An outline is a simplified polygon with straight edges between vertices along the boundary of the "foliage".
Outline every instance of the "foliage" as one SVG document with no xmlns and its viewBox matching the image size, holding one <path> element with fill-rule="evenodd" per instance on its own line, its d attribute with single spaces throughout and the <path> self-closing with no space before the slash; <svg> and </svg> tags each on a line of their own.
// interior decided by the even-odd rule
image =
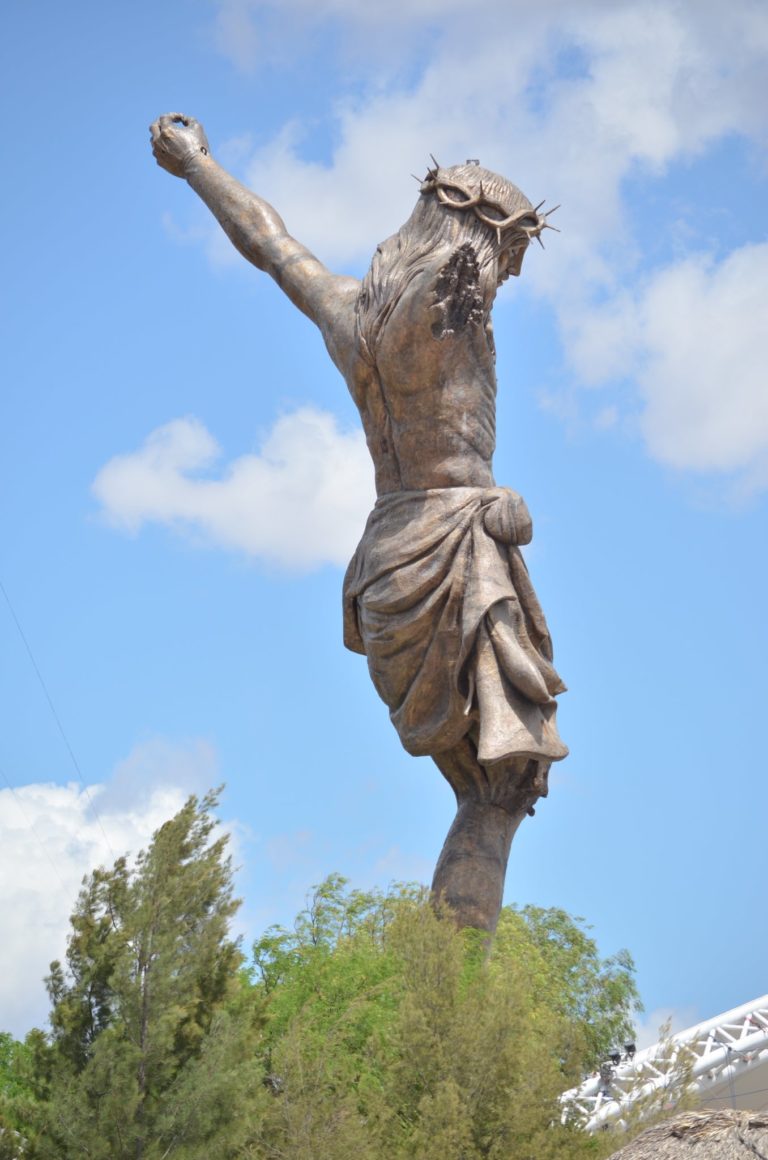
<svg viewBox="0 0 768 1160">
<path fill-rule="evenodd" d="M 412 1157 L 420 1160 L 592 1156 L 604 1151 L 603 1143 L 559 1124 L 558 1096 L 592 1064 L 595 1053 L 631 1031 L 630 1014 L 637 1004 L 631 961 L 626 955 L 603 962 L 581 924 L 559 911 L 505 911 L 490 956 L 478 932 L 457 932 L 448 918 L 435 914 L 422 890 L 403 886 L 387 894 L 347 891 L 345 881 L 336 875 L 319 886 L 291 932 L 274 927 L 253 947 L 256 990 L 266 1000 L 265 1055 L 274 1093 L 253 1157 Z M 602 987 L 610 988 L 611 1004 L 603 999 Z"/>
<path fill-rule="evenodd" d="M 401 884 L 386 892 L 353 890 L 336 874 L 318 886 L 291 929 L 271 928 L 257 941 L 247 970 L 227 928 L 235 908 L 225 839 L 214 837 L 214 794 L 187 805 L 159 831 L 132 868 L 125 858 L 87 878 L 72 917 L 66 964 L 53 963 L 47 983 L 52 1005 L 50 1034 L 33 1031 L 23 1046 L 0 1038 L 0 1160 L 69 1160 L 72 1156 L 104 1160 L 229 1160 L 452 1160 L 564 1160 L 605 1156 L 609 1143 L 560 1124 L 559 1094 L 631 1032 L 631 1014 L 637 1003 L 631 959 L 624 953 L 603 961 L 582 922 L 558 910 L 505 908 L 492 947 L 480 932 L 458 931 L 448 915 L 436 913 L 424 888 Z"/>
<path fill-rule="evenodd" d="M 179 813 L 156 832 L 148 849 L 140 854 L 133 869 L 123 857 L 110 870 L 98 869 L 85 882 L 72 918 L 65 967 L 54 961 L 47 982 L 52 1005 L 50 1038 L 35 1044 L 35 1075 L 39 1098 L 28 1123 L 31 1156 L 61 1160 L 73 1156 L 109 1160 L 208 1156 L 211 1140 L 234 1149 L 242 1128 L 239 1106 L 264 1099 L 254 1060 L 259 1008 L 240 980 L 241 952 L 228 935 L 228 924 L 238 904 L 233 898 L 226 837 L 213 838 L 215 792 L 199 801 L 192 796 Z"/>
<path fill-rule="evenodd" d="M 28 1086 L 24 1079 L 25 1064 L 29 1056 L 29 1051 L 24 1044 L 18 1042 L 7 1032 L 0 1032 L 0 1098 L 14 1098 L 27 1091 Z"/>
<path fill-rule="evenodd" d="M 561 909 L 527 906 L 519 910 L 512 907 L 502 909 L 496 941 L 496 955 L 513 957 L 519 962 L 524 955 L 529 980 L 544 1003 L 564 1016 L 583 1040 L 581 1051 L 582 1066 L 588 1071 L 597 1066 L 612 1051 L 634 1038 L 633 1013 L 640 1009 L 639 997 L 634 980 L 634 965 L 629 951 L 623 950 L 606 959 L 601 959 L 596 942 L 586 933 L 589 929 L 582 919 L 572 917 Z"/>
<path fill-rule="evenodd" d="M 33 1087 L 30 1074 L 31 1050 L 27 1045 L 16 1041 L 8 1032 L 0 1032 L 0 1160 L 15 1160 L 19 1154 L 20 1140 L 19 1130 L 23 1125 L 23 1117 L 20 1113 L 33 1097 Z"/>
</svg>

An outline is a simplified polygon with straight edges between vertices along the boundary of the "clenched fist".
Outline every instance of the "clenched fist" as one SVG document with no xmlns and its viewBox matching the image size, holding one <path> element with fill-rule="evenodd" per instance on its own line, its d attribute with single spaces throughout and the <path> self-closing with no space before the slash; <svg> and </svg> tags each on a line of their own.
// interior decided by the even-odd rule
<svg viewBox="0 0 768 1160">
<path fill-rule="evenodd" d="M 186 166 L 193 157 L 209 153 L 208 141 L 202 125 L 195 119 L 179 113 L 168 113 L 160 116 L 150 127 L 153 153 L 158 164 L 176 177 L 186 177 Z"/>
</svg>

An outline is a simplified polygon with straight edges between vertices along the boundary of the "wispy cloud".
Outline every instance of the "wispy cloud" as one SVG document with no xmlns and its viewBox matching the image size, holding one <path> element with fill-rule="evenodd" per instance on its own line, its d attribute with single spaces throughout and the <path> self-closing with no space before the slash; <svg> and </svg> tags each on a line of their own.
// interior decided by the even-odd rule
<svg viewBox="0 0 768 1160">
<path fill-rule="evenodd" d="M 219 446 L 201 422 L 194 418 L 177 419 L 152 432 L 139 450 L 114 457 L 100 470 L 92 486 L 106 518 L 116 526 L 136 534 L 149 521 L 168 525 L 207 543 L 222 546 L 290 568 L 309 569 L 327 563 L 346 564 L 361 533 L 373 498 L 373 475 L 363 435 L 360 431 L 343 432 L 331 414 L 305 407 L 278 420 L 256 453 L 239 456 L 214 476 L 209 473 L 222 455 Z"/>
<path fill-rule="evenodd" d="M 662 1034 L 673 1035 L 694 1026 L 701 1018 L 693 1006 L 681 1008 L 664 1007 L 654 1009 L 636 1026 L 636 1046 L 639 1051 L 658 1043 Z"/>
<path fill-rule="evenodd" d="M 434 865 L 427 859 L 415 854 L 407 852 L 397 845 L 393 845 L 375 862 L 372 872 L 373 879 L 377 882 L 416 882 L 427 884 L 431 881 L 434 873 Z"/>
<path fill-rule="evenodd" d="M 215 37 L 218 48 L 240 69 L 247 72 L 252 70 L 258 61 L 262 41 L 253 18 L 252 4 L 245 0 L 226 0 L 226 3 L 220 4 L 215 17 Z"/>
</svg>

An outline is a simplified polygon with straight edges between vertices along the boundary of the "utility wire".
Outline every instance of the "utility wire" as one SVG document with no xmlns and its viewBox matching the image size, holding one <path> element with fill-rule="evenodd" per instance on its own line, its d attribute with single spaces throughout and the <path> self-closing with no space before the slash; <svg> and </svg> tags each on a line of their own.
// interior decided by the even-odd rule
<svg viewBox="0 0 768 1160">
<path fill-rule="evenodd" d="M 708 1093 L 703 1093 L 703 1097 L 706 1102 L 713 1102 L 719 1100 L 731 1100 L 731 1093 L 723 1095 L 712 1095 Z M 743 1098 L 768 1092 L 768 1088 L 761 1088 L 747 1091 L 741 1091 L 737 1093 L 739 1098 Z"/>
<path fill-rule="evenodd" d="M 726 1049 L 726 1070 L 732 1107 L 735 1109 L 736 1105 L 736 1098 L 734 1072 L 734 1066 L 732 1062 L 733 1050 L 729 1045 Z"/>
<path fill-rule="evenodd" d="M 69 741 L 46 684 L 26 636 L 5 588 L 0 579 L 0 588 L 34 670 L 60 734 L 83 789 L 88 804 L 101 832 L 107 847 L 114 859 L 115 854 L 94 804 L 72 747 Z"/>
</svg>

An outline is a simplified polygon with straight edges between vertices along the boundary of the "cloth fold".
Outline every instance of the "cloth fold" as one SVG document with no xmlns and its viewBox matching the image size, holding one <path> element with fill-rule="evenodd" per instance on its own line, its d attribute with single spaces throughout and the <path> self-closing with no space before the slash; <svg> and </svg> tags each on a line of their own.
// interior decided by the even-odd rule
<svg viewBox="0 0 768 1160">
<path fill-rule="evenodd" d="M 405 749 L 413 755 L 431 755 L 454 747 L 470 730 L 477 739 L 478 761 L 484 765 L 521 755 L 551 763 L 568 754 L 556 730 L 554 697 L 565 688 L 552 663 L 552 648 L 547 626 L 518 545 L 531 539 L 530 518 L 523 500 L 507 488 L 453 488 L 389 493 L 378 499 L 346 574 L 344 585 L 344 644 L 367 657 L 373 683 L 387 706 Z"/>
</svg>

